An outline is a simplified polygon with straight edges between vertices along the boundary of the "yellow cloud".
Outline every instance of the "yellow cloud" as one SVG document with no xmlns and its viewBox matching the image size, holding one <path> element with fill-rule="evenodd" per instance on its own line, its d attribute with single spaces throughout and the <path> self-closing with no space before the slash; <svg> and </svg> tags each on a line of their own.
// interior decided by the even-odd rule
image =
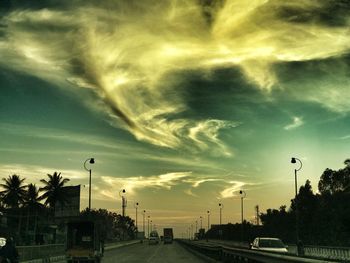
<svg viewBox="0 0 350 263">
<path fill-rule="evenodd" d="M 187 107 L 177 77 L 173 73 L 191 69 L 208 70 L 229 66 L 240 67 L 248 80 L 261 89 L 269 91 L 278 84 L 278 77 L 274 70 L 275 65 L 281 62 L 323 59 L 342 55 L 350 50 L 350 34 L 347 26 L 330 27 L 320 23 L 295 23 L 292 16 L 287 18 L 281 16 L 281 10 L 292 9 L 301 12 L 310 12 L 321 9 L 325 4 L 322 0 L 308 0 L 293 2 L 281 0 L 245 0 L 223 1 L 221 5 L 201 6 L 197 0 L 167 0 L 161 1 L 150 0 L 136 2 L 132 4 L 127 1 L 104 1 L 104 4 L 94 6 L 90 4 L 75 6 L 65 10 L 53 9 L 14 11 L 5 17 L 2 22 L 6 24 L 6 40 L 0 41 L 1 64 L 36 75 L 63 85 L 64 78 L 74 84 L 95 89 L 100 96 L 112 109 L 111 114 L 116 115 L 124 121 L 125 126 L 137 139 L 161 146 L 175 148 L 192 145 L 197 149 L 208 150 L 214 146 L 224 155 L 231 155 L 216 135 L 223 126 L 217 121 L 215 128 L 203 125 L 204 120 L 178 119 L 175 115 L 187 111 Z M 199 132 L 210 136 L 198 136 Z"/>
</svg>

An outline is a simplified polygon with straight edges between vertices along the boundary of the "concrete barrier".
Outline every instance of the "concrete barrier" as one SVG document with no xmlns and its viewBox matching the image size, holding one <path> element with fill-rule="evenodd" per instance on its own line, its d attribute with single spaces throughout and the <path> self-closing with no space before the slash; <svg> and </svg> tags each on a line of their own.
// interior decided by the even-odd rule
<svg viewBox="0 0 350 263">
<path fill-rule="evenodd" d="M 322 246 L 318 246 L 304 245 L 304 254 L 306 257 L 319 258 L 331 260 L 339 260 L 343 261 L 350 262 L 350 247 L 340 247 Z M 245 242 L 232 241 L 220 240 L 209 240 L 209 243 L 229 246 L 237 248 L 246 248 L 249 244 Z M 297 255 L 297 246 L 294 244 L 288 244 L 288 254 Z M 205 241 L 201 241 L 201 243 L 205 243 Z"/>
<path fill-rule="evenodd" d="M 326 259 L 339 260 L 350 261 L 350 248 L 346 247 L 335 247 L 309 246 L 305 246 L 304 248 L 305 256 L 317 257 Z"/>
<path fill-rule="evenodd" d="M 56 256 L 59 256 L 64 254 L 65 246 L 64 244 L 51 244 L 53 245 L 49 245 L 29 246 L 18 246 L 17 249 L 19 253 L 20 260 L 22 261 L 26 261 L 36 259 L 41 259 L 48 258 Z"/>
<path fill-rule="evenodd" d="M 61 244 L 54 245 L 50 245 L 30 246 L 21 246 L 17 247 L 20 257 L 20 263 L 49 263 L 54 262 L 61 261 L 65 260 L 65 245 Z M 127 241 L 121 241 L 114 243 L 109 243 L 105 244 L 105 251 L 106 251 L 133 244 L 140 243 L 140 240 L 131 240 Z"/>
</svg>

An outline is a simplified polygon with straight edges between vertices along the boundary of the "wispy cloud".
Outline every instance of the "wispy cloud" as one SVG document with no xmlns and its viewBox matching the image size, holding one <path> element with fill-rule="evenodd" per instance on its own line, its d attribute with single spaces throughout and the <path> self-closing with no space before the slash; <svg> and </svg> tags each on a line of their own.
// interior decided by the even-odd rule
<svg viewBox="0 0 350 263">
<path fill-rule="evenodd" d="M 341 137 L 338 139 L 345 140 L 350 139 L 350 135 L 346 135 Z"/>
<path fill-rule="evenodd" d="M 280 14 L 288 14 L 287 10 L 293 10 L 293 14 L 312 14 L 326 8 L 328 2 L 306 0 L 290 3 L 282 0 L 270 1 L 263 0 L 251 1 L 223 1 L 222 5 L 216 4 L 204 6 L 197 0 L 180 1 L 166 0 L 161 3 L 148 0 L 130 4 L 126 1 L 106 1 L 102 4 L 95 5 L 91 1 L 78 5 L 73 1 L 60 1 L 65 8 L 30 10 L 14 10 L 0 20 L 4 25 L 5 37 L 0 40 L 1 65 L 41 77 L 65 87 L 65 79 L 74 85 L 94 89 L 109 110 L 110 116 L 116 116 L 124 123 L 123 127 L 128 130 L 138 139 L 160 146 L 172 148 L 193 148 L 227 155 L 231 155 L 219 138 L 219 132 L 232 124 L 224 120 L 195 120 L 188 118 L 178 118 L 179 114 L 186 112 L 192 106 L 186 104 L 182 90 L 179 86 L 179 74 L 172 74 L 189 70 L 210 70 L 228 66 L 241 68 L 247 79 L 261 89 L 270 91 L 278 84 L 279 78 L 274 69 L 274 64 L 282 62 L 319 60 L 342 55 L 350 50 L 350 36 L 348 32 L 348 25 L 330 27 L 322 23 L 303 23 L 295 20 L 298 15 L 291 17 Z"/>
<path fill-rule="evenodd" d="M 101 179 L 102 181 L 111 187 L 118 189 L 124 189 L 122 188 L 128 189 L 128 192 L 133 193 L 136 189 L 151 188 L 162 188 L 170 190 L 174 186 L 180 183 L 183 179 L 191 176 L 192 172 L 177 172 L 173 173 L 169 173 L 153 176 L 144 176 L 132 177 L 120 178 L 108 176 L 102 176 Z M 101 192 L 107 196 L 108 196 L 111 190 L 105 190 Z"/>
<path fill-rule="evenodd" d="M 230 181 L 228 186 L 223 190 L 220 193 L 221 198 L 229 198 L 234 197 L 239 195 L 239 190 L 241 190 L 246 184 L 246 183 L 238 181 Z"/>
<path fill-rule="evenodd" d="M 292 120 L 293 122 L 285 126 L 284 127 L 285 130 L 290 130 L 295 129 L 303 125 L 304 124 L 303 119 L 304 118 L 300 117 L 294 116 Z"/>
<path fill-rule="evenodd" d="M 0 166 L 0 173 L 3 178 L 15 174 L 19 175 L 23 178 L 26 178 L 26 183 L 34 183 L 41 184 L 40 181 L 42 179 L 46 179 L 48 174 L 52 174 L 56 171 L 61 173 L 64 178 L 69 178 L 73 183 L 77 183 L 82 181 L 86 181 L 87 176 L 86 172 L 82 171 L 62 169 L 58 169 L 57 167 L 48 167 L 32 165 L 8 164 Z"/>
</svg>

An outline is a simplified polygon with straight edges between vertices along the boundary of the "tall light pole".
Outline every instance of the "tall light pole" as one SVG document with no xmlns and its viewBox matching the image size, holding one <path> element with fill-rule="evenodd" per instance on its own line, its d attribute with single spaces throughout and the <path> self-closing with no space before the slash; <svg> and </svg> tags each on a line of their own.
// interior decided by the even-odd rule
<svg viewBox="0 0 350 263">
<path fill-rule="evenodd" d="M 219 222 L 221 226 L 222 223 L 222 212 L 223 204 L 221 203 L 219 203 L 219 211 L 220 209 Z"/>
<path fill-rule="evenodd" d="M 299 240 L 299 211 L 297 197 L 297 173 L 302 167 L 302 163 L 300 159 L 293 157 L 291 159 L 291 163 L 295 164 L 298 161 L 300 165 L 298 169 L 294 169 L 295 179 L 295 199 L 296 223 L 296 242 L 298 246 Z"/>
<path fill-rule="evenodd" d="M 119 191 L 119 195 L 122 199 L 122 215 L 124 218 L 125 214 L 125 210 L 127 205 L 126 195 L 125 197 L 126 191 L 127 190 L 123 189 Z"/>
<path fill-rule="evenodd" d="M 89 158 L 85 160 L 84 165 L 85 170 L 89 171 L 89 201 L 88 208 L 90 212 L 91 209 L 91 169 L 87 169 L 86 164 L 88 160 L 90 164 L 94 164 L 95 163 L 94 158 Z"/>
<path fill-rule="evenodd" d="M 153 231 L 152 225 L 153 227 L 152 223 L 152 219 L 150 222 L 151 232 Z"/>
<path fill-rule="evenodd" d="M 146 233 L 145 232 L 145 218 L 146 210 L 143 210 L 143 214 L 142 212 L 143 218 L 143 227 L 144 237 Z"/>
<path fill-rule="evenodd" d="M 195 224 L 195 234 L 198 233 L 198 222 L 196 219 Z"/>
<path fill-rule="evenodd" d="M 200 217 L 200 229 L 202 229 L 202 221 L 203 217 L 201 215 Z"/>
<path fill-rule="evenodd" d="M 148 240 L 150 236 L 150 216 L 148 216 Z"/>
<path fill-rule="evenodd" d="M 243 200 L 246 196 L 246 194 L 244 190 L 240 190 L 239 193 L 241 196 L 241 223 L 243 226 L 244 216 L 244 211 Z"/>
<path fill-rule="evenodd" d="M 243 210 L 244 208 L 243 201 L 246 196 L 246 194 L 244 190 L 240 190 L 239 193 L 241 196 L 241 241 L 245 240 L 244 239 L 244 224 L 243 226 L 244 218 L 244 210 Z"/>
<path fill-rule="evenodd" d="M 191 224 L 191 237 L 193 240 L 193 224 Z"/>
<path fill-rule="evenodd" d="M 210 227 L 210 212 L 208 209 L 207 213 L 208 217 L 208 230 L 206 231 L 209 231 Z"/>
<path fill-rule="evenodd" d="M 134 205 L 134 206 L 136 210 L 136 230 L 138 233 L 138 208 L 139 204 L 137 201 Z"/>
</svg>

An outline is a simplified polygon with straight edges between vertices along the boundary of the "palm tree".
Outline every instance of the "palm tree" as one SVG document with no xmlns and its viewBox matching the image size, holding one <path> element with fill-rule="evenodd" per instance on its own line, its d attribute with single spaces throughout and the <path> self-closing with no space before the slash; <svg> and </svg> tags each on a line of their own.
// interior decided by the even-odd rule
<svg viewBox="0 0 350 263">
<path fill-rule="evenodd" d="M 23 203 L 26 190 L 25 190 L 27 186 L 23 184 L 25 178 L 21 179 L 18 175 L 15 174 L 11 176 L 8 176 L 8 178 L 3 178 L 4 184 L 0 184 L 0 186 L 5 189 L 4 190 L 0 192 L 1 197 L 4 205 L 9 208 L 17 208 Z"/>
<path fill-rule="evenodd" d="M 27 186 L 27 190 L 24 196 L 24 206 L 31 209 L 39 209 L 44 207 L 45 206 L 41 203 L 39 202 L 43 199 L 40 195 L 39 197 L 39 190 L 36 186 L 36 185 L 31 183 Z"/>
<path fill-rule="evenodd" d="M 36 186 L 36 185 L 31 183 L 28 186 L 26 193 L 24 197 L 24 205 L 27 209 L 27 216 L 26 231 L 28 234 L 29 220 L 30 214 L 34 212 L 34 233 L 36 233 L 37 223 L 37 216 L 40 209 L 44 208 L 44 205 L 39 202 L 43 199 L 39 194 L 39 190 Z"/>
<path fill-rule="evenodd" d="M 47 180 L 44 179 L 40 180 L 44 185 L 44 187 L 42 187 L 38 190 L 44 192 L 41 199 L 45 199 L 45 205 L 49 205 L 49 207 L 53 209 L 54 212 L 56 203 L 60 203 L 62 205 L 66 204 L 68 201 L 68 199 L 63 189 L 65 183 L 66 183 L 70 180 L 66 178 L 62 178 L 61 173 L 54 172 L 53 175 L 47 174 L 47 175 L 49 179 Z"/>
</svg>

